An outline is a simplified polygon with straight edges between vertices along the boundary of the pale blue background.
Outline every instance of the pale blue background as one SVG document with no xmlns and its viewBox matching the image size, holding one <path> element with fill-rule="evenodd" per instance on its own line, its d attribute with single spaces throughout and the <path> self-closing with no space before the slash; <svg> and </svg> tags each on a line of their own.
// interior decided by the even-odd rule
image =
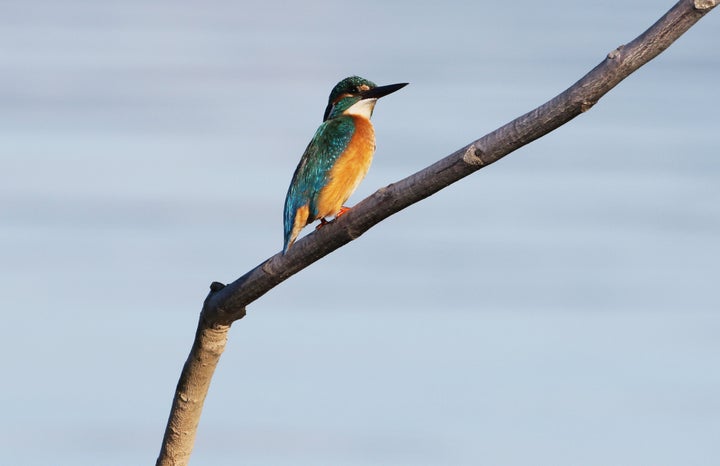
<svg viewBox="0 0 720 466">
<path fill-rule="evenodd" d="M 556 95 L 598 63 L 611 50 L 639 34 L 671 6 L 672 1 L 542 2 L 312 2 L 40 1 L 14 0 L 0 2 L 0 280 L 2 375 L 0 429 L 0 465 L 131 465 L 154 464 L 173 392 L 210 281 L 232 281 L 280 249 L 282 201 L 297 160 L 321 119 L 329 89 L 346 75 L 359 74 L 382 84 L 409 80 L 410 86 L 380 102 L 374 114 L 379 148 L 372 170 L 350 203 L 421 168 Z M 250 307 L 248 316 L 234 327 L 206 403 L 192 464 L 200 465 L 708 465 L 720 462 L 720 138 L 717 127 L 720 13 L 712 12 L 660 57 L 622 83 L 587 114 L 494 165 L 387 220 L 356 241 L 287 281 Z"/>
</svg>

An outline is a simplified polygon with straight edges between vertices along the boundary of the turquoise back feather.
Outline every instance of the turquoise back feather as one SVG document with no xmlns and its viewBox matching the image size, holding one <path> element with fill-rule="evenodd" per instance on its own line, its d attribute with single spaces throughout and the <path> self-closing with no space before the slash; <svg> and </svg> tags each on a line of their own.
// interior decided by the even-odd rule
<svg viewBox="0 0 720 466">
<path fill-rule="evenodd" d="M 308 223 L 312 223 L 318 214 L 317 203 L 320 191 L 328 182 L 329 173 L 333 166 L 350 142 L 355 130 L 355 126 L 351 116 L 339 115 L 327 120 L 321 124 L 304 153 L 299 164 L 294 173 L 286 198 L 284 212 L 284 244 L 283 251 L 287 251 L 291 239 L 290 237 L 295 221 L 297 210 L 307 204 L 309 208 Z"/>
</svg>

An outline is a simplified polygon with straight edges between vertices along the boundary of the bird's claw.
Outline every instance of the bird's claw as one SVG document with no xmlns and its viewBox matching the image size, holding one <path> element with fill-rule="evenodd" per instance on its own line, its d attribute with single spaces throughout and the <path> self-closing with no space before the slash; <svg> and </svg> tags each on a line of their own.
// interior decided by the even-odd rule
<svg viewBox="0 0 720 466">
<path fill-rule="evenodd" d="M 341 208 L 335 216 L 335 220 L 336 219 L 348 212 L 351 208 L 350 207 L 342 206 Z M 324 218 L 320 218 L 320 224 L 316 226 L 315 230 L 318 230 L 324 226 L 332 222 L 327 220 L 323 217 Z"/>
<path fill-rule="evenodd" d="M 324 218 L 320 218 L 320 224 L 316 226 L 315 230 L 318 230 L 324 226 L 330 223 L 331 223 Z"/>
</svg>

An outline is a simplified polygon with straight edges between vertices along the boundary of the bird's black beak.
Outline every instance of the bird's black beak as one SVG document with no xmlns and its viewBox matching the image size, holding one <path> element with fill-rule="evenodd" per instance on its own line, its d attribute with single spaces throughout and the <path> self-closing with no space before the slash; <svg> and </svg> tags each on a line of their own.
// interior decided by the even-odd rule
<svg viewBox="0 0 720 466">
<path fill-rule="evenodd" d="M 358 94 L 361 99 L 378 99 L 389 94 L 394 92 L 404 87 L 410 83 L 398 83 L 396 84 L 386 85 L 377 87 L 363 91 Z M 324 112 L 323 121 L 327 121 L 328 118 L 335 104 L 334 102 L 329 102 Z"/>
<path fill-rule="evenodd" d="M 396 84 L 386 85 L 377 87 L 361 92 L 360 95 L 362 99 L 377 99 L 387 95 L 396 91 L 408 85 L 408 83 L 398 83 Z"/>
</svg>

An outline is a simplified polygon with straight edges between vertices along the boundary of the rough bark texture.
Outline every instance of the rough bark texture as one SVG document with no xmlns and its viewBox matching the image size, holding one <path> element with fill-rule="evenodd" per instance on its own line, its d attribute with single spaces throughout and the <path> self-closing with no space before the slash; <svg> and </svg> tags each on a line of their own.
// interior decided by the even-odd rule
<svg viewBox="0 0 720 466">
<path fill-rule="evenodd" d="M 183 368 L 176 390 L 157 465 L 187 465 L 194 445 L 198 425 L 204 403 L 214 371 L 226 345 L 230 323 L 218 323 L 211 317 L 215 314 L 208 311 L 208 299 L 206 299 L 199 321 L 193 345 Z M 212 283 L 211 293 L 222 288 L 222 284 Z M 238 320 L 243 315 L 236 315 Z"/>
<path fill-rule="evenodd" d="M 284 256 L 278 253 L 227 286 L 214 282 L 204 304 L 194 344 L 181 374 L 157 465 L 184 465 L 188 463 L 204 400 L 215 368 L 226 343 L 228 329 L 234 321 L 245 316 L 245 307 L 286 279 L 338 248 L 358 237 L 377 223 L 550 132 L 591 108 L 600 98 L 633 72 L 663 51 L 717 4 L 717 0 L 681 0 L 651 27 L 633 41 L 610 52 L 602 62 L 568 89 L 548 102 L 460 149 L 423 170 L 400 181 L 380 189 L 330 225 L 299 240 Z"/>
</svg>

